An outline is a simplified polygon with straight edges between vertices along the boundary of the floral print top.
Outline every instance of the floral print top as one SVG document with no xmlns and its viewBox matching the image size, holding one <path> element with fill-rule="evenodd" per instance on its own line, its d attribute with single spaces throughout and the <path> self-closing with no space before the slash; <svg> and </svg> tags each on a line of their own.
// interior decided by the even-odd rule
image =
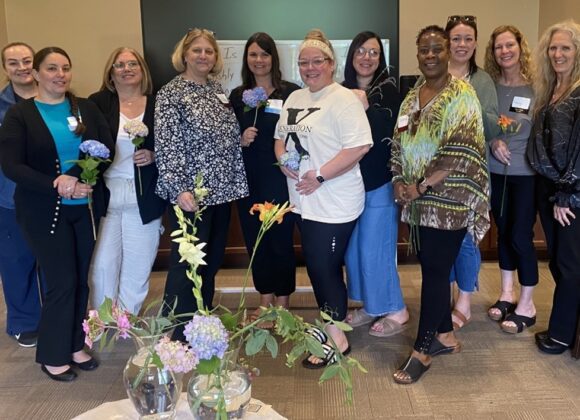
<svg viewBox="0 0 580 420">
<path fill-rule="evenodd" d="M 481 110 L 476 94 L 472 87 L 465 82 L 452 77 L 447 86 L 422 109 L 418 107 L 419 86 L 410 91 L 401 105 L 398 122 L 393 138 L 391 163 L 394 183 L 402 181 L 408 184 L 414 184 L 422 177 L 427 177 L 439 170 L 449 171 L 449 175 L 422 196 L 403 208 L 402 221 L 410 224 L 448 230 L 456 230 L 467 227 L 478 243 L 490 227 L 488 189 L 488 175 L 485 156 L 485 143 Z"/>
<path fill-rule="evenodd" d="M 210 191 L 202 204 L 215 205 L 233 201 L 248 195 L 248 187 L 243 163 L 238 122 L 219 83 L 210 79 L 205 86 L 185 79 L 179 75 L 160 89 L 156 97 L 155 116 L 155 145 L 156 161 L 159 171 L 156 194 L 175 203 L 179 194 L 186 191 L 193 192 L 196 174 L 203 174 L 204 186 Z"/>
</svg>

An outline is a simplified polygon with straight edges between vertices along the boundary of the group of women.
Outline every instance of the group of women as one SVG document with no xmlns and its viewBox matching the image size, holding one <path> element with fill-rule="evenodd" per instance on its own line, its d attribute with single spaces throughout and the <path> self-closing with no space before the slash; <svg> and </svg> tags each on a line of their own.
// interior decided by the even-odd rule
<svg viewBox="0 0 580 420">
<path fill-rule="evenodd" d="M 446 29 L 432 25 L 421 30 L 417 38 L 417 58 L 422 77 L 400 105 L 395 83 L 389 75 L 380 36 L 366 30 L 355 37 L 348 51 L 343 84 L 335 82 L 336 56 L 330 42 L 319 29 L 308 33 L 299 48 L 298 66 L 304 89 L 282 79 L 275 41 L 262 31 L 251 36 L 244 49 L 242 83 L 228 98 L 213 76 L 221 72 L 223 59 L 212 31 L 193 28 L 177 43 L 171 61 L 178 74 L 153 97 L 151 77 L 141 54 L 130 48 L 117 48 L 106 62 L 101 90 L 83 101 L 70 93 L 71 61 L 66 52 L 53 46 L 35 53 L 24 43 L 11 44 L 2 51 L 2 61 L 11 81 L 0 97 L 10 104 L 2 125 L 2 202 L 10 203 L 10 179 L 15 183 L 15 215 L 9 204 L 0 206 L 16 220 L 29 248 L 21 247 L 32 268 L 38 260 L 44 282 L 42 313 L 18 331 L 38 333 L 37 361 L 52 380 L 71 381 L 78 376 L 72 367 L 92 371 L 99 363 L 83 350 L 82 323 L 91 291 L 91 306 L 98 306 L 107 295 L 137 314 L 148 291 L 148 279 L 158 246 L 162 215 L 168 203 L 175 203 L 191 218 L 201 203 L 205 208 L 196 233 L 207 255 L 201 268 L 203 304 L 211 308 L 216 274 L 224 256 L 232 202 L 237 201 L 245 244 L 252 253 L 260 224 L 246 212 L 255 201 L 292 202 L 293 214 L 266 234 L 251 271 L 263 305 L 287 306 L 295 287 L 294 226 L 300 230 L 304 257 L 318 306 L 338 321 L 346 321 L 354 327 L 370 324 L 370 335 L 386 337 L 402 332 L 410 324 L 396 269 L 397 222 L 400 206 L 423 271 L 420 323 L 412 353 L 393 376 L 400 383 L 414 383 L 430 367 L 432 356 L 462 350 L 454 332 L 471 320 L 470 297 L 476 287 L 480 261 L 477 245 L 490 226 L 489 199 L 497 228 L 502 292 L 487 314 L 507 332 L 519 332 L 536 323 L 532 293 L 539 276 L 532 239 L 536 208 L 540 213 L 551 257 L 550 267 L 557 284 L 549 330 L 535 335 L 541 351 L 560 353 L 572 342 L 580 296 L 577 274 L 580 257 L 576 237 L 580 187 L 578 180 L 580 73 L 580 29 L 572 22 L 555 25 L 541 39 L 537 58 L 536 89 L 531 88 L 530 54 L 523 35 L 511 25 L 495 29 L 486 50 L 486 72 L 475 64 L 477 25 L 474 16 L 450 16 Z M 163 301 L 179 313 L 194 312 L 196 305 L 177 244 L 173 244 Z M 321 369 L 352 351 L 345 333 L 331 323 L 318 337 L 323 343 L 324 357 L 306 356 L 303 367 Z M 98 181 L 91 186 L 81 178 L 79 142 L 96 139 L 110 150 L 110 158 L 100 161 Z M 247 111 L 243 91 L 260 87 L 267 93 L 268 105 Z M 141 122 L 148 128 L 139 146 L 125 126 Z M 200 204 L 195 195 L 195 178 L 200 173 L 209 192 Z M 515 120 L 510 129 L 498 129 L 498 112 Z M 297 167 L 284 166 L 284 155 L 295 152 L 301 157 Z M 512 291 L 515 271 L 522 286 L 518 304 Z M 458 300 L 450 305 L 450 281 L 458 281 Z M 362 302 L 363 308 L 347 312 L 348 298 Z M 169 207 L 170 230 L 177 228 L 177 216 Z M 172 338 L 184 340 L 183 329 L 177 327 Z M 11 276 L 2 258 L 2 279 Z M 93 220 L 99 226 L 96 242 L 93 236 Z M 19 228 L 2 220 L 8 230 Z"/>
</svg>

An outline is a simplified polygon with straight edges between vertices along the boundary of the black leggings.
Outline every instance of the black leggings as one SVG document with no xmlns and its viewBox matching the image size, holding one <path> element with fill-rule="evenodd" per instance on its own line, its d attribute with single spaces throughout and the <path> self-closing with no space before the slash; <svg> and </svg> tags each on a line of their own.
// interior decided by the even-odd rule
<svg viewBox="0 0 580 420">
<path fill-rule="evenodd" d="M 317 303 L 321 310 L 325 311 L 335 320 L 341 321 L 346 318 L 347 308 L 347 291 L 343 276 L 343 269 L 344 257 L 350 237 L 357 220 L 339 224 L 331 224 L 302 219 L 301 223 L 302 248 L 309 277 L 312 284 Z"/>
<path fill-rule="evenodd" d="M 418 257 L 421 265 L 422 279 L 420 317 L 416 341 L 414 347 L 415 351 L 426 353 L 429 349 L 436 333 L 445 333 L 453 330 L 450 306 L 450 287 L 449 276 L 453 265 L 458 254 L 463 240 L 466 234 L 466 228 L 458 230 L 444 230 L 419 226 L 419 248 Z"/>
<path fill-rule="evenodd" d="M 498 253 L 500 269 L 511 271 L 517 270 L 519 282 L 523 286 L 535 286 L 538 282 L 538 268 L 536 252 L 533 242 L 534 226 L 536 219 L 535 190 L 535 176 L 505 176 L 491 173 L 491 206 L 494 219 L 498 229 Z M 505 194 L 503 198 L 503 213 L 502 210 L 502 194 L 504 194 L 504 179 L 505 181 Z"/>
</svg>

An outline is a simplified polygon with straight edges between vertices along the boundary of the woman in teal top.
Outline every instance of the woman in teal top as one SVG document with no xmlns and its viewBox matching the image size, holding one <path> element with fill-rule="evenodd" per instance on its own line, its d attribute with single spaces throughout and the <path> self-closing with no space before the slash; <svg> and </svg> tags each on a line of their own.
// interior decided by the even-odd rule
<svg viewBox="0 0 580 420">
<path fill-rule="evenodd" d="M 82 324 L 88 301 L 88 271 L 94 245 L 93 230 L 87 197 L 91 192 L 94 217 L 96 224 L 105 213 L 108 199 L 108 193 L 100 176 L 93 188 L 80 181 L 81 167 L 72 161 L 85 157 L 78 151 L 82 140 L 97 139 L 110 150 L 114 150 L 109 128 L 104 117 L 92 102 L 77 98 L 68 91 L 72 77 L 70 59 L 65 51 L 56 47 L 48 47 L 35 54 L 33 62 L 33 75 L 38 84 L 38 96 L 22 101 L 10 109 L 6 115 L 1 136 L 2 154 L 2 166 L 7 176 L 16 183 L 15 200 L 16 217 L 26 239 L 43 269 L 46 283 L 46 293 L 39 326 L 36 360 L 51 379 L 59 381 L 73 381 L 77 376 L 71 365 L 83 370 L 95 370 L 99 363 L 84 351 L 84 335 Z M 100 175 L 107 168 L 105 163 L 99 167 Z"/>
</svg>

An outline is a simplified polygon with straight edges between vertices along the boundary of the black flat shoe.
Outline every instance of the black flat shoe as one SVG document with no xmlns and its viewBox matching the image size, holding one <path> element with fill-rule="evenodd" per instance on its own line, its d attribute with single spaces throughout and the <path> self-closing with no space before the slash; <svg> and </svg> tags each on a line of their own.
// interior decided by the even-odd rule
<svg viewBox="0 0 580 420">
<path fill-rule="evenodd" d="M 99 365 L 99 362 L 94 358 L 92 358 L 84 362 L 75 362 L 74 360 L 70 362 L 71 365 L 75 366 L 84 371 L 91 371 L 97 369 Z"/>
<path fill-rule="evenodd" d="M 538 348 L 543 352 L 549 354 L 561 354 L 565 352 L 568 348 L 568 346 L 559 343 L 555 341 L 548 337 L 544 340 L 539 340 L 537 343 Z"/>
<path fill-rule="evenodd" d="M 540 341 L 544 341 L 549 338 L 548 331 L 549 330 L 544 330 L 546 331 L 542 331 L 535 334 L 535 340 L 537 344 Z"/>
<path fill-rule="evenodd" d="M 76 379 L 77 378 L 77 374 L 69 367 L 69 369 L 63 372 L 58 374 L 54 374 L 49 371 L 45 366 L 46 365 L 41 365 L 41 370 L 46 374 L 52 379 L 56 381 L 65 382 L 70 382 Z"/>
</svg>

